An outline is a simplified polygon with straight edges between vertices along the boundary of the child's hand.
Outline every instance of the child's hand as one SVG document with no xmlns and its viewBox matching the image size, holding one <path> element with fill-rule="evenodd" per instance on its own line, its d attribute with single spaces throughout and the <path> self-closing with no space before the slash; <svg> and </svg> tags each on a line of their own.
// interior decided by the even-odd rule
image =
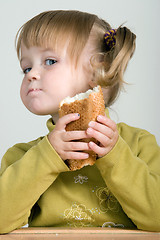
<svg viewBox="0 0 160 240">
<path fill-rule="evenodd" d="M 89 148 L 88 143 L 75 141 L 75 143 L 73 140 L 83 139 L 88 137 L 85 131 L 66 131 L 65 129 L 67 124 L 78 119 L 79 117 L 80 116 L 76 113 L 77 114 L 69 114 L 62 117 L 58 120 L 54 129 L 48 136 L 48 138 L 51 144 L 63 160 L 70 159 L 85 159 L 89 157 L 88 153 L 80 152 L 78 151 L 89 150 Z"/>
<path fill-rule="evenodd" d="M 89 145 L 90 149 L 91 149 L 96 153 L 98 154 L 98 157 L 102 157 L 111 151 L 112 149 L 115 145 L 117 141 L 119 136 L 117 128 L 115 122 L 105 116 L 98 115 L 97 120 L 98 122 L 91 121 L 89 124 L 89 127 L 86 132 L 89 137 L 92 137 L 96 139 L 100 144 L 98 145 L 93 142 L 90 142 Z"/>
</svg>

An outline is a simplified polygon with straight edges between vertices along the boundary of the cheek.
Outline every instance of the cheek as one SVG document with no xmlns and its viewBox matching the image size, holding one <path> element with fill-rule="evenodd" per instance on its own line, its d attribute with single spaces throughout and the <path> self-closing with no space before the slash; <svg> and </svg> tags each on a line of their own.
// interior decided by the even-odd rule
<svg viewBox="0 0 160 240">
<path fill-rule="evenodd" d="M 45 88 L 48 89 L 52 88 L 54 85 L 58 77 L 57 78 L 57 74 L 55 74 L 55 71 L 45 71 L 43 75 L 41 75 L 41 79 L 40 83 L 41 87 L 45 89 Z"/>
<path fill-rule="evenodd" d="M 20 96 L 23 103 L 24 101 L 24 100 L 26 93 L 25 88 L 26 90 L 25 82 L 23 81 L 20 88 Z"/>
<path fill-rule="evenodd" d="M 85 77 L 88 81 L 89 83 L 93 78 L 93 69 L 89 63 L 85 65 L 84 64 L 82 70 Z"/>
</svg>

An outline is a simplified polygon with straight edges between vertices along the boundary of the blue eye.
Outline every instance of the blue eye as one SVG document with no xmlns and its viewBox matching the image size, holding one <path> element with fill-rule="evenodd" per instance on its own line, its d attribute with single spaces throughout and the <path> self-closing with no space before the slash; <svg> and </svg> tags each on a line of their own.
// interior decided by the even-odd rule
<svg viewBox="0 0 160 240">
<path fill-rule="evenodd" d="M 47 63 L 45 64 L 49 66 L 55 64 L 57 61 L 53 59 L 48 59 L 44 62 Z"/>
<path fill-rule="evenodd" d="M 31 68 L 27 68 L 23 70 L 23 73 L 26 74 L 31 71 Z"/>
</svg>

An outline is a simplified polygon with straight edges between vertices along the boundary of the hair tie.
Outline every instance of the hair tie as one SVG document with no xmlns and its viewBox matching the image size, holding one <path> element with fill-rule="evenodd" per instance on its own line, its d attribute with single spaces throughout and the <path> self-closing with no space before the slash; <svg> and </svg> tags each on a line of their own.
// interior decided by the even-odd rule
<svg viewBox="0 0 160 240">
<path fill-rule="evenodd" d="M 116 35 L 117 29 L 112 29 L 108 31 L 107 31 L 104 36 L 105 42 L 107 46 L 107 50 L 111 50 L 115 45 L 116 41 Z"/>
</svg>

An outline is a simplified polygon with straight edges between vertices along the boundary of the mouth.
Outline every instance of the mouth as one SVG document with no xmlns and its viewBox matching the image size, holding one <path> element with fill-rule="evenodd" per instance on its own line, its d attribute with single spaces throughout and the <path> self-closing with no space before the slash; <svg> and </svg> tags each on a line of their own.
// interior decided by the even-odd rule
<svg viewBox="0 0 160 240">
<path fill-rule="evenodd" d="M 28 90 L 27 95 L 31 93 L 37 93 L 43 90 L 39 88 L 32 88 Z"/>
</svg>

